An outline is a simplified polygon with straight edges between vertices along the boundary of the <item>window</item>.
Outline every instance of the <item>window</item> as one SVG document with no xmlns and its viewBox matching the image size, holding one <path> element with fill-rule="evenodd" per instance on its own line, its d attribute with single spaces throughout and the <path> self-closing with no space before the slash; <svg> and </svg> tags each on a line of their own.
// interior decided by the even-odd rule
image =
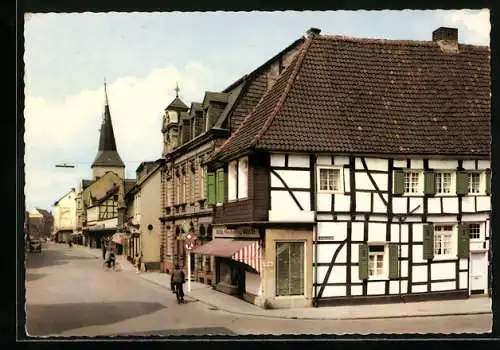
<svg viewBox="0 0 500 350">
<path fill-rule="evenodd" d="M 182 203 L 186 203 L 186 175 L 184 174 L 181 179 L 182 183 L 182 194 L 181 199 L 182 197 Z"/>
<path fill-rule="evenodd" d="M 276 295 L 279 296 L 304 295 L 304 250 L 305 242 L 276 242 Z"/>
<path fill-rule="evenodd" d="M 247 198 L 248 194 L 248 158 L 243 158 L 239 160 L 238 165 L 238 199 Z"/>
<path fill-rule="evenodd" d="M 437 172 L 436 174 L 435 172 L 436 188 L 436 193 L 439 194 L 451 194 L 452 184 L 452 173 L 450 172 Z"/>
<path fill-rule="evenodd" d="M 421 193 L 421 182 L 420 178 L 421 176 L 421 172 L 415 171 L 405 171 L 404 174 L 404 193 L 407 194 L 416 194 Z"/>
<path fill-rule="evenodd" d="M 468 223 L 468 228 L 469 238 L 472 239 L 479 239 L 481 238 L 480 231 L 480 224 L 478 223 L 470 223 L 469 225 Z"/>
<path fill-rule="evenodd" d="M 386 277 L 385 260 L 385 245 L 369 245 L 368 276 L 371 277 Z"/>
<path fill-rule="evenodd" d="M 341 172 L 339 168 L 325 167 L 319 167 L 319 191 L 324 192 L 337 192 L 341 190 Z"/>
<path fill-rule="evenodd" d="M 206 198 L 205 181 L 206 171 L 205 167 L 204 167 L 200 165 L 200 173 L 201 171 L 200 178 L 200 198 Z"/>
<path fill-rule="evenodd" d="M 435 225 L 434 230 L 434 256 L 447 256 L 452 255 L 453 239 L 453 225 Z"/>
<path fill-rule="evenodd" d="M 228 168 L 228 199 L 229 201 L 238 199 L 237 198 L 237 189 L 238 167 L 238 163 L 237 161 L 233 161 L 229 163 Z"/>
<path fill-rule="evenodd" d="M 480 193 L 481 175 L 479 172 L 472 172 L 468 174 L 468 193 L 472 194 L 476 194 Z"/>
</svg>

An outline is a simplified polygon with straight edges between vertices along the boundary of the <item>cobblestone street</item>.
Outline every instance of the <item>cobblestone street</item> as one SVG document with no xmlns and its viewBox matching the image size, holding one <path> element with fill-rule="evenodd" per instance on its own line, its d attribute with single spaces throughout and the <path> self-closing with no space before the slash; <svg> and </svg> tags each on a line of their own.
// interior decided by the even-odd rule
<svg viewBox="0 0 500 350">
<path fill-rule="evenodd" d="M 276 319 L 261 317 L 246 317 L 212 309 L 206 304 L 188 299 L 186 304 L 178 305 L 173 294 L 167 289 L 149 282 L 130 270 L 125 269 L 118 272 L 109 272 L 104 270 L 102 260 L 88 254 L 81 250 L 54 243 L 47 243 L 40 254 L 29 254 L 27 261 L 26 281 L 27 313 L 27 333 L 32 336 L 57 335 L 61 336 L 128 335 L 206 335 L 211 334 L 226 335 L 249 334 L 330 334 L 411 333 L 483 333 L 491 331 L 492 314 L 456 316 L 400 318 L 365 320 L 298 320 Z"/>
</svg>

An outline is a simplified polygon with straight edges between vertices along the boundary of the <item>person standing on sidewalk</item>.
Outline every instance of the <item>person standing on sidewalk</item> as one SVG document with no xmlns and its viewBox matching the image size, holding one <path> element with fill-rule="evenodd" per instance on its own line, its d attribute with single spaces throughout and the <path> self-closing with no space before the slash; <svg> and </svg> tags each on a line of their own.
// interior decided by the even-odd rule
<svg viewBox="0 0 500 350">
<path fill-rule="evenodd" d="M 173 285 L 175 289 L 176 294 L 178 303 L 184 303 L 184 298 L 183 285 L 185 282 L 185 275 L 183 269 L 182 271 L 177 263 L 173 272 L 171 276 L 171 285 Z"/>
<path fill-rule="evenodd" d="M 136 253 L 135 262 L 135 266 L 136 264 L 137 272 L 135 273 L 140 273 L 141 269 L 142 257 L 142 252 L 140 253 Z"/>
<path fill-rule="evenodd" d="M 103 239 L 102 246 L 102 255 L 104 261 L 106 258 L 106 243 Z"/>
</svg>

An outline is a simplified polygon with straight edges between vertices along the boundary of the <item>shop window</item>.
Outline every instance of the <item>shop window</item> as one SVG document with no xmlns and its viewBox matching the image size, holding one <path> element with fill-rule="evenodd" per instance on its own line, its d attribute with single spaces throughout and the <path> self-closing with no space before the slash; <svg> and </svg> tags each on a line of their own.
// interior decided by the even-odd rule
<svg viewBox="0 0 500 350">
<path fill-rule="evenodd" d="M 304 242 L 276 242 L 276 295 L 279 296 L 304 295 Z"/>
</svg>

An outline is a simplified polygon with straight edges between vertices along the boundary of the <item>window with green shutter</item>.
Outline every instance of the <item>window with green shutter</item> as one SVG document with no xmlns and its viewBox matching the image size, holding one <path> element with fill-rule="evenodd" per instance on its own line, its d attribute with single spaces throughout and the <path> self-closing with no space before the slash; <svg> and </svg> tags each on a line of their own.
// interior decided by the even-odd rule
<svg viewBox="0 0 500 350">
<path fill-rule="evenodd" d="M 456 175 L 456 191 L 457 195 L 467 195 L 468 193 L 468 186 L 469 188 L 468 181 L 468 173 L 465 171 L 458 171 Z"/>
<path fill-rule="evenodd" d="M 399 249 L 398 245 L 394 244 L 390 244 L 389 247 L 389 277 L 390 279 L 394 279 L 399 277 Z"/>
<path fill-rule="evenodd" d="M 436 181 L 434 172 L 430 171 L 425 171 L 424 174 L 424 194 L 429 195 L 434 195 L 436 192 Z"/>
<path fill-rule="evenodd" d="M 428 260 L 428 259 L 432 259 L 434 255 L 434 228 L 433 224 L 424 224 L 423 229 L 423 259 Z"/>
<path fill-rule="evenodd" d="M 404 172 L 401 170 L 395 170 L 394 172 L 393 185 L 393 194 L 396 195 L 403 195 L 404 193 Z"/>
<path fill-rule="evenodd" d="M 491 170 L 489 169 L 485 171 L 485 192 L 487 195 L 491 195 Z"/>
<path fill-rule="evenodd" d="M 359 273 L 359 278 L 360 280 L 364 280 L 368 279 L 368 245 L 366 244 L 360 244 L 359 247 L 359 265 L 358 269 Z"/>
<path fill-rule="evenodd" d="M 217 188 L 216 191 L 216 203 L 223 203 L 224 201 L 224 190 L 225 190 L 224 186 L 225 182 L 225 178 L 224 169 L 218 169 L 216 173 L 216 184 Z"/>
<path fill-rule="evenodd" d="M 465 259 L 469 257 L 469 234 L 468 225 L 462 223 L 458 225 L 458 254 L 457 254 L 459 258 L 463 258 Z"/>
<path fill-rule="evenodd" d="M 207 170 L 206 174 L 205 197 L 207 200 L 207 205 L 212 205 L 216 204 L 216 177 L 214 172 L 208 172 Z"/>
</svg>

